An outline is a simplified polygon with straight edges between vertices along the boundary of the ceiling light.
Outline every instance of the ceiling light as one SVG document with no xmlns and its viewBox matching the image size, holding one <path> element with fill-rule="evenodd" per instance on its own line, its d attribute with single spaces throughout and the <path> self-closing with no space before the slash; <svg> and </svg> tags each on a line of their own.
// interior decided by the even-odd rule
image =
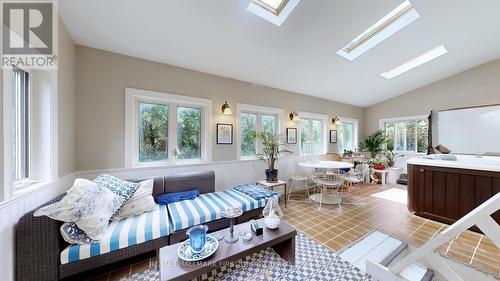
<svg viewBox="0 0 500 281">
<path fill-rule="evenodd" d="M 401 4 L 363 32 L 337 52 L 337 54 L 351 61 L 362 54 L 366 52 L 387 38 L 394 34 L 408 25 L 421 16 L 416 11 L 410 1 L 406 0 Z"/>
<path fill-rule="evenodd" d="M 417 67 L 430 61 L 447 53 L 446 48 L 442 45 L 441 45 L 403 64 L 387 72 L 381 73 L 381 77 L 382 76 L 387 79 L 391 79 L 399 75 Z"/>
</svg>

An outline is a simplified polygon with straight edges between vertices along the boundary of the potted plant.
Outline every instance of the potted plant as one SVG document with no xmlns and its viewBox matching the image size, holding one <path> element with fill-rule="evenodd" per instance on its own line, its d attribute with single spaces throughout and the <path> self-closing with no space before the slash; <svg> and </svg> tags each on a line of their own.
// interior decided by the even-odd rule
<svg viewBox="0 0 500 281">
<path fill-rule="evenodd" d="M 271 182 L 276 182 L 278 179 L 278 171 L 275 167 L 276 162 L 280 159 L 283 153 L 289 153 L 291 152 L 283 148 L 284 142 L 281 136 L 277 133 L 271 130 L 268 130 L 256 135 L 258 137 L 262 140 L 262 150 L 256 155 L 258 159 L 264 160 L 268 167 L 265 172 L 266 176 L 266 181 Z"/>
<path fill-rule="evenodd" d="M 396 152 L 395 154 L 393 150 L 387 150 L 385 151 L 385 155 L 387 162 L 388 166 L 390 167 L 394 167 L 395 161 L 394 162 L 395 156 L 396 158 L 398 154 Z"/>
<path fill-rule="evenodd" d="M 380 130 L 375 133 L 371 135 L 367 136 L 361 141 L 360 145 L 363 149 L 363 151 L 366 151 L 370 153 L 371 158 L 376 158 L 379 153 L 383 150 L 383 146 L 386 142 L 387 144 L 387 139 L 383 130 Z"/>
<path fill-rule="evenodd" d="M 382 159 L 377 157 L 378 158 L 373 158 L 368 161 L 368 165 L 372 168 L 376 170 L 384 170 L 387 164 L 387 162 L 386 161 Z"/>
</svg>

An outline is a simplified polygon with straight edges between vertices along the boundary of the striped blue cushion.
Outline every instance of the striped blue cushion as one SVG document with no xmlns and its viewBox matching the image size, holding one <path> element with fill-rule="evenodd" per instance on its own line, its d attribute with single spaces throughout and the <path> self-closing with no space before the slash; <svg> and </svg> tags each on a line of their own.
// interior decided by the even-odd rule
<svg viewBox="0 0 500 281">
<path fill-rule="evenodd" d="M 166 206 L 162 205 L 157 205 L 160 206 L 156 210 L 120 220 L 116 221 L 110 223 L 104 237 L 97 243 L 81 245 L 73 244 L 65 248 L 61 253 L 61 264 L 69 263 L 110 252 L 155 239 L 161 237 L 166 236 L 170 233 L 169 229 L 170 225 Z"/>
<path fill-rule="evenodd" d="M 256 200 L 247 195 L 235 190 L 224 190 L 226 191 L 202 194 L 195 199 L 191 200 L 186 200 L 168 204 L 168 209 L 172 225 L 171 227 L 171 231 L 178 231 L 192 226 L 209 222 L 222 218 L 221 214 L 224 209 L 231 207 L 240 207 L 244 212 L 259 208 L 264 207 L 266 203 L 266 199 Z"/>
</svg>

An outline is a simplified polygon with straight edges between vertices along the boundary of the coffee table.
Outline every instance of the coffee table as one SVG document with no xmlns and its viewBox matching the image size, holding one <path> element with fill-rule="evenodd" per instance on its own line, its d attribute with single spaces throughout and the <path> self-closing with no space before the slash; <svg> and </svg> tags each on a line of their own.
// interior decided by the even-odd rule
<svg viewBox="0 0 500 281">
<path fill-rule="evenodd" d="M 223 240 L 219 241 L 219 247 L 215 253 L 210 257 L 204 260 L 196 262 L 186 262 L 177 257 L 177 251 L 180 243 L 164 247 L 158 250 L 158 255 L 160 275 L 160 281 L 173 280 L 191 280 L 220 267 L 230 262 L 235 262 L 240 259 L 264 249 L 270 247 L 284 259 L 292 264 L 295 264 L 295 245 L 296 229 L 282 220 L 280 226 L 277 230 L 272 230 L 265 228 L 263 219 L 258 219 L 259 225 L 264 226 L 263 235 L 257 236 L 251 231 L 249 222 L 239 224 L 234 226 L 234 230 L 237 235 L 244 230 L 252 233 L 253 237 L 251 241 L 247 242 L 240 238 L 235 244 L 228 244 Z M 224 235 L 228 235 L 228 229 L 222 229 L 211 234 L 218 233 Z"/>
</svg>

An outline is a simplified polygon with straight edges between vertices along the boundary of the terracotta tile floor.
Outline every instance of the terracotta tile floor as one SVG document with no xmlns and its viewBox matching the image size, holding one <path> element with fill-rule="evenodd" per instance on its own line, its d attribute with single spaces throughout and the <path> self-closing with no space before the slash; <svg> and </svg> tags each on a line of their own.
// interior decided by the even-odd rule
<svg viewBox="0 0 500 281">
<path fill-rule="evenodd" d="M 282 207 L 284 214 L 284 220 L 307 234 L 318 242 L 328 247 L 333 251 L 337 252 L 359 238 L 371 231 L 377 229 L 415 246 L 420 246 L 440 231 L 446 229 L 447 225 L 415 216 L 408 212 L 406 205 L 370 196 L 372 194 L 392 188 L 405 188 L 404 186 L 394 185 L 363 185 L 360 194 L 356 196 L 366 205 L 362 206 L 350 205 L 342 205 L 342 212 L 338 212 L 337 205 L 326 205 L 320 210 L 312 203 L 301 201 L 290 201 L 287 208 Z M 471 231 L 467 231 L 438 248 L 439 252 L 451 258 L 473 266 L 473 267 L 500 277 L 500 250 L 485 236 Z M 153 258 L 104 275 L 94 280 L 118 280 L 135 272 L 143 271 L 146 267 L 154 267 L 157 261 Z"/>
</svg>

